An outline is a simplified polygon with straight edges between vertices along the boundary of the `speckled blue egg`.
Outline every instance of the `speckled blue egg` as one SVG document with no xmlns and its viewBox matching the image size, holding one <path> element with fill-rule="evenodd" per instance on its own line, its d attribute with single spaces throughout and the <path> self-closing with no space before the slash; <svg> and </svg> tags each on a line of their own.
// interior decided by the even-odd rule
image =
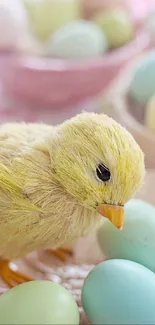
<svg viewBox="0 0 155 325">
<path fill-rule="evenodd" d="M 106 219 L 98 232 L 98 237 L 99 243 L 104 255 L 108 258 L 118 258 L 131 260 L 139 263 L 149 268 L 153 271 L 155 271 L 155 207 L 151 205 L 144 201 L 137 199 L 133 199 L 128 202 L 125 206 L 125 210 L 124 227 L 122 231 L 118 230 Z"/>
<path fill-rule="evenodd" d="M 151 51 L 151 52 L 143 57 L 139 62 L 135 69 L 132 80 L 130 86 L 129 92 L 133 99 L 135 99 L 137 102 L 144 103 L 150 99 L 150 97 L 152 97 L 155 92 L 155 51 Z"/>
<path fill-rule="evenodd" d="M 82 291 L 82 300 L 84 309 L 90 321 L 94 324 L 104 324 L 108 325 L 115 324 L 155 324 L 155 276 L 153 272 L 141 265 L 132 261 L 122 260 L 109 260 L 100 264 L 91 271 L 85 281 Z"/>
<path fill-rule="evenodd" d="M 77 59 L 92 58 L 98 56 L 103 55 L 107 48 L 107 42 L 106 38 L 104 34 L 96 24 L 92 22 L 81 20 L 77 20 L 79 21 L 74 21 L 67 24 L 56 31 L 51 37 L 47 45 L 47 54 L 53 57 L 67 59 Z"/>
</svg>

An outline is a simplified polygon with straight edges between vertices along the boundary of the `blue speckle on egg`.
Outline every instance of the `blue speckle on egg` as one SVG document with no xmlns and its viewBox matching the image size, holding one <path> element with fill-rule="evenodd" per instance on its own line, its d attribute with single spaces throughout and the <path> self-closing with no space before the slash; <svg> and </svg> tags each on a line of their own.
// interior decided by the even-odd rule
<svg viewBox="0 0 155 325">
<path fill-rule="evenodd" d="M 141 59 L 135 69 L 132 80 L 130 86 L 129 92 L 133 99 L 135 99 L 137 102 L 144 103 L 150 99 L 150 97 L 152 97 L 155 92 L 155 51 L 151 51 L 149 54 L 145 55 L 145 57 Z"/>
</svg>

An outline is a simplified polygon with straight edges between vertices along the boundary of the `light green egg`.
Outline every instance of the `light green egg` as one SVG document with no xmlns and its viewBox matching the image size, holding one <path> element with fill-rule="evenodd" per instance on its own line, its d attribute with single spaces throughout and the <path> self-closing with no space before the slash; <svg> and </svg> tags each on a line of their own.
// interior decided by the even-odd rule
<svg viewBox="0 0 155 325">
<path fill-rule="evenodd" d="M 139 263 L 149 268 L 153 271 L 155 271 L 155 207 L 141 200 L 134 199 L 125 204 L 125 214 L 124 225 L 123 230 L 119 230 L 114 227 L 108 220 L 105 220 L 102 226 L 98 231 L 98 238 L 100 246 L 105 256 L 108 258 L 128 259 Z"/>
<path fill-rule="evenodd" d="M 155 276 L 153 272 L 141 265 L 132 261 L 122 260 L 109 260 L 100 264 L 91 271 L 85 281 L 82 291 L 82 301 L 84 309 L 90 321 L 94 324 L 110 325 L 115 324 L 119 325 L 124 324 L 155 324 Z"/>
<path fill-rule="evenodd" d="M 106 38 L 97 25 L 91 22 L 82 20 L 71 22 L 62 27 L 53 34 L 47 46 L 47 52 L 50 56 L 58 58 L 71 59 L 78 59 L 91 58 L 103 55 L 107 48 L 107 42 Z"/>
<path fill-rule="evenodd" d="M 102 11 L 96 14 L 93 20 L 101 29 L 106 36 L 107 38 L 108 44 L 110 48 L 116 48 L 121 46 L 128 42 L 133 38 L 134 34 L 134 29 L 132 21 L 127 13 L 123 10 L 109 10 L 105 11 Z"/>
<path fill-rule="evenodd" d="M 132 79 L 129 89 L 129 93 L 133 99 L 140 103 L 144 103 L 146 102 L 154 95 L 155 91 L 155 51 L 152 51 L 139 60 L 139 62 L 135 68 Z"/>
<path fill-rule="evenodd" d="M 79 324 L 79 313 L 78 308 L 76 303 L 69 292 L 64 288 L 61 285 L 53 283 L 49 281 L 33 281 L 26 283 L 22 284 L 12 289 L 0 296 L 0 324 L 60 324 Z"/>
</svg>

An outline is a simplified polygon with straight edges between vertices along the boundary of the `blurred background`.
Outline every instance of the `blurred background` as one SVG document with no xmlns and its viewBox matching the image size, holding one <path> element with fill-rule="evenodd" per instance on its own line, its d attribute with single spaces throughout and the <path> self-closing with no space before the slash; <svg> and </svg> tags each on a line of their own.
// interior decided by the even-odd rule
<svg viewBox="0 0 155 325">
<path fill-rule="evenodd" d="M 155 58 L 155 0 L 24 0 L 0 0 L 0 123 L 16 121 L 33 122 L 40 122 L 52 124 L 56 124 L 79 113 L 84 110 L 107 114 L 113 117 L 127 128 L 133 135 L 144 150 L 146 158 L 146 165 L 148 169 L 154 169 L 155 165 Z"/>
</svg>

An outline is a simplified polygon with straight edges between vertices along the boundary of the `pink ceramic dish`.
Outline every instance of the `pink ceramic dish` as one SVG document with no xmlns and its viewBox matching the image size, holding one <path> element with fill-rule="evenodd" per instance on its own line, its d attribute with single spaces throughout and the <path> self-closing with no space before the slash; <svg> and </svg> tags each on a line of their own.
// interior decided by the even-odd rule
<svg viewBox="0 0 155 325">
<path fill-rule="evenodd" d="M 104 55 L 104 57 L 86 61 L 69 61 L 29 57 L 17 54 L 19 53 L 4 52 L 0 54 L 0 76 L 4 89 L 11 97 L 19 102 L 32 105 L 38 107 L 38 106 L 55 108 L 55 109 L 77 104 L 85 100 L 95 97 L 101 92 L 105 91 L 110 84 L 118 74 L 121 69 L 132 59 L 150 46 L 149 36 L 141 32 L 134 40 L 127 45 L 121 48 Z"/>
</svg>

